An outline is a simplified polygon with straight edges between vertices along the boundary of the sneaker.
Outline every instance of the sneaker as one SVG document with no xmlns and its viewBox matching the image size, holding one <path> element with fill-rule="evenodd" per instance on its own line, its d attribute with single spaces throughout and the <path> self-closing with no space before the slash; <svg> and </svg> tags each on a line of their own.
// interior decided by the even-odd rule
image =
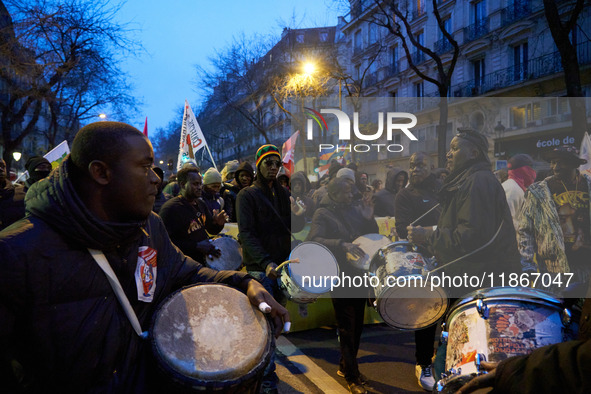
<svg viewBox="0 0 591 394">
<path fill-rule="evenodd" d="M 359 379 L 360 383 L 364 385 L 368 383 L 368 380 L 366 376 L 360 373 L 359 375 Z M 345 374 L 339 369 L 338 371 L 337 369 L 337 375 L 340 377 L 345 378 Z"/>
<path fill-rule="evenodd" d="M 418 380 L 418 385 L 427 391 L 432 391 L 435 384 L 435 381 L 432 375 L 432 365 L 416 365 L 415 370 L 415 374 Z"/>
<path fill-rule="evenodd" d="M 365 388 L 363 384 L 362 385 L 359 381 L 357 382 L 350 382 L 348 383 L 348 387 L 349 391 L 353 394 L 367 394 L 368 392 Z"/>
<path fill-rule="evenodd" d="M 263 381 L 261 385 L 260 394 L 279 394 L 277 386 L 275 382 L 267 381 Z"/>
</svg>

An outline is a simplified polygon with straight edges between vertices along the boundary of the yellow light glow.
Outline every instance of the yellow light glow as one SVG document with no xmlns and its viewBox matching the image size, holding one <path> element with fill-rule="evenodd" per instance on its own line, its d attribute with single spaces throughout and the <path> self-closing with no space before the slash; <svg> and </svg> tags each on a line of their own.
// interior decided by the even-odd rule
<svg viewBox="0 0 591 394">
<path fill-rule="evenodd" d="M 99 118 L 104 119 L 106 119 L 107 115 L 103 113 L 101 113 L 100 115 L 99 113 Z"/>
<path fill-rule="evenodd" d="M 316 67 L 314 63 L 308 62 L 306 63 L 305 63 L 303 68 L 305 74 L 312 74 L 316 71 Z"/>
</svg>

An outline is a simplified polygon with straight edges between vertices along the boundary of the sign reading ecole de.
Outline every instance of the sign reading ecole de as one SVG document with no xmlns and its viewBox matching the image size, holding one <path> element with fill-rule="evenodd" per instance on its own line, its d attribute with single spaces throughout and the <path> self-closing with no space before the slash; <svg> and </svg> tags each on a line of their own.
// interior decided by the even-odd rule
<svg viewBox="0 0 591 394">
<path fill-rule="evenodd" d="M 356 138 L 363 141 L 376 141 L 380 139 L 384 132 L 384 122 L 387 141 L 393 140 L 393 132 L 399 130 L 407 136 L 410 140 L 417 141 L 417 137 L 409 130 L 417 124 L 417 120 L 416 116 L 410 113 L 396 112 L 378 112 L 378 122 L 377 131 L 372 134 L 363 134 L 359 129 L 359 113 L 354 111 L 353 118 L 353 131 Z M 351 140 L 351 121 L 348 115 L 343 111 L 336 109 L 321 109 L 320 113 L 310 108 L 305 108 L 309 111 L 308 113 L 313 119 L 307 119 L 307 140 L 313 140 L 313 126 L 315 121 L 322 130 L 323 126 L 328 128 L 327 124 L 324 118 L 321 114 L 331 114 L 336 116 L 338 123 L 338 139 L 341 141 L 347 141 Z M 336 146 L 337 151 L 342 150 L 354 151 L 359 153 L 368 152 L 375 149 L 379 152 L 384 149 L 390 152 L 401 152 L 404 147 L 400 144 L 371 143 L 373 144 L 353 144 L 342 146 Z M 319 144 L 319 153 L 326 149 L 331 151 L 335 149 L 335 145 L 331 144 Z M 399 123 L 402 119 L 407 119 L 411 122 Z"/>
</svg>

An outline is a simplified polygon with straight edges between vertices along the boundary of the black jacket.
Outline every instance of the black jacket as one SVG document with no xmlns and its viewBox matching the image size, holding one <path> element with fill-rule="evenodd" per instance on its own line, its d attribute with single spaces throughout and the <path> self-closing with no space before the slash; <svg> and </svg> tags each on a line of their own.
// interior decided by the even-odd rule
<svg viewBox="0 0 591 394">
<path fill-rule="evenodd" d="M 237 285 L 245 278 L 245 274 L 232 271 L 217 271 L 206 268 L 182 254 L 170 241 L 163 223 L 153 212 L 145 222 L 115 223 L 102 222 L 89 212 L 77 195 L 67 173 L 68 158 L 50 177 L 32 186 L 27 195 L 27 216 L 0 234 L 0 380 L 3 392 L 11 392 L 9 383 L 12 379 L 6 361 L 14 358 L 23 365 L 29 392 L 94 393 L 146 393 L 154 381 L 153 364 L 149 341 L 141 340 L 133 330 L 105 275 L 86 248 L 102 250 L 116 274 L 144 330 L 148 329 L 156 307 L 172 292 L 190 283 L 214 281 Z M 138 256 L 140 246 L 156 251 L 155 289 L 152 302 L 140 301 L 135 273 L 140 263 Z"/>
<path fill-rule="evenodd" d="M 486 162 L 476 162 L 466 166 L 465 169 L 447 177 L 439 194 L 442 211 L 436 230 L 429 239 L 430 250 L 440 264 L 450 262 L 475 250 L 489 242 L 498 230 L 500 232 L 488 247 L 442 270 L 449 275 L 475 275 L 479 277 L 485 273 L 507 274 L 521 271 L 519 254 L 517 248 L 516 236 L 504 190 L 490 169 L 490 164 Z"/>
<path fill-rule="evenodd" d="M 26 191 L 25 191 L 23 186 L 13 184 L 7 179 L 4 187 L 0 187 L 0 231 L 25 216 L 25 207 L 24 203 Z"/>
<path fill-rule="evenodd" d="M 395 216 L 395 197 L 399 191 L 397 188 L 395 180 L 398 174 L 404 175 L 405 179 L 405 186 L 408 179 L 408 173 L 398 168 L 395 168 L 388 171 L 384 188 L 378 191 L 374 196 L 374 212 L 375 216 L 382 217 L 388 216 L 393 217 Z"/>
<path fill-rule="evenodd" d="M 167 201 L 162 207 L 159 213 L 165 225 L 171 240 L 183 253 L 201 263 L 205 263 L 205 257 L 197 248 L 197 243 L 209 239 L 208 233 L 212 235 L 217 234 L 223 229 L 223 225 L 221 226 L 215 224 L 208 208 L 202 199 L 198 199 L 197 206 L 194 206 L 181 195 Z"/>
<path fill-rule="evenodd" d="M 267 184 L 258 179 L 251 186 L 243 189 L 238 193 L 236 205 L 239 234 L 239 239 L 242 245 L 244 263 L 248 271 L 264 271 L 269 263 L 279 264 L 288 259 L 291 249 L 291 238 L 289 230 L 293 233 L 301 230 L 305 223 L 304 216 L 296 216 L 291 214 L 289 192 L 274 179 L 273 187 L 269 188 Z"/>
<path fill-rule="evenodd" d="M 224 200 L 224 209 L 229 218 L 229 222 L 235 223 L 237 222 L 236 203 L 237 196 L 241 189 L 239 181 L 239 176 L 241 172 L 248 172 L 254 178 L 254 172 L 249 162 L 242 162 L 238 167 L 234 174 L 234 182 L 239 185 L 235 185 L 231 182 L 225 182 L 220 193 Z"/>
<path fill-rule="evenodd" d="M 396 195 L 395 202 L 395 225 L 398 237 L 402 239 L 406 239 L 408 235 L 407 226 L 412 223 L 438 204 L 438 198 L 437 193 L 441 185 L 432 173 L 419 185 L 410 185 L 402 190 Z M 417 226 L 433 226 L 437 224 L 441 210 L 439 207 L 432 211 L 416 223 Z"/>
</svg>

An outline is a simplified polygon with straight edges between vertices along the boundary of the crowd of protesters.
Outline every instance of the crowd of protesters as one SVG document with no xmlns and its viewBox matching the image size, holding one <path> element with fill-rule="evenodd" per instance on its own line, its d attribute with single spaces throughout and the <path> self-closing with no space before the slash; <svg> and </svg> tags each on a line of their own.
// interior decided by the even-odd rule
<svg viewBox="0 0 591 394">
<path fill-rule="evenodd" d="M 574 146 L 559 146 L 546 154 L 550 169 L 540 180 L 533 158 L 523 153 L 512 156 L 505 170 L 492 172 L 486 136 L 464 128 L 451 141 L 446 168 L 434 168 L 429 154 L 420 151 L 410 156 L 407 170 L 389 166 L 384 180 L 371 177 L 354 163 L 331 162 L 326 175 L 313 184 L 302 170 L 291 174 L 283 168 L 281 152 L 272 144 L 262 145 L 253 156 L 253 163 L 230 161 L 219 172 L 215 167 L 201 169 L 193 162 L 188 162 L 166 183 L 163 170 L 153 166 L 153 153 L 149 141 L 131 126 L 112 121 L 82 127 L 73 143 L 71 155 L 51 172 L 51 164 L 41 156 L 33 156 L 25 164 L 30 176 L 23 185 L 11 183 L 4 160 L 0 160 L 0 281 L 0 379 L 15 391 L 34 392 L 48 384 L 61 386 L 65 392 L 106 391 L 145 392 L 162 386 L 162 381 L 147 387 L 152 361 L 145 357 L 147 346 L 134 336 L 109 285 L 86 249 L 102 250 L 130 295 L 134 290 L 135 250 L 143 245 L 158 250 L 158 290 L 138 298 L 129 297 L 142 325 L 147 325 L 155 311 L 151 306 L 185 284 L 200 282 L 222 282 L 244 290 L 253 304 L 263 300 L 269 304 L 278 327 L 289 319 L 278 280 L 278 266 L 289 258 L 293 235 L 309 225 L 307 240 L 325 245 L 335 257 L 342 272 L 361 274 L 347 262 L 347 254 L 360 256 L 364 253 L 353 241 L 361 235 L 378 232 L 377 217 L 395 217 L 396 239 L 406 239 L 425 255 L 432 256 L 452 275 L 511 272 L 574 273 L 576 283 L 586 287 L 591 271 L 591 228 L 589 199 L 591 178 L 577 169 L 585 161 Z M 582 341 L 562 343 L 485 367 L 492 372 L 471 381 L 461 392 L 491 386 L 503 392 L 524 384 L 528 392 L 549 392 L 552 387 L 590 388 L 588 324 L 581 320 Z M 361 337 L 367 295 L 333 294 L 332 298 L 340 340 L 341 356 L 337 375 L 345 379 L 352 394 L 366 393 L 367 379 L 360 372 L 356 360 Z M 224 254 L 209 241 L 229 223 L 236 223 L 246 272 L 216 271 L 205 267 L 208 258 Z M 432 366 L 435 325 L 415 331 L 417 383 L 429 391 L 435 383 Z M 277 393 L 277 379 L 273 355 L 262 377 L 261 392 Z M 76 274 L 89 285 L 77 286 L 68 281 Z M 533 375 L 538 368 L 553 371 L 536 380 Z M 591 306 L 586 303 L 581 316 L 588 318 Z"/>
</svg>

